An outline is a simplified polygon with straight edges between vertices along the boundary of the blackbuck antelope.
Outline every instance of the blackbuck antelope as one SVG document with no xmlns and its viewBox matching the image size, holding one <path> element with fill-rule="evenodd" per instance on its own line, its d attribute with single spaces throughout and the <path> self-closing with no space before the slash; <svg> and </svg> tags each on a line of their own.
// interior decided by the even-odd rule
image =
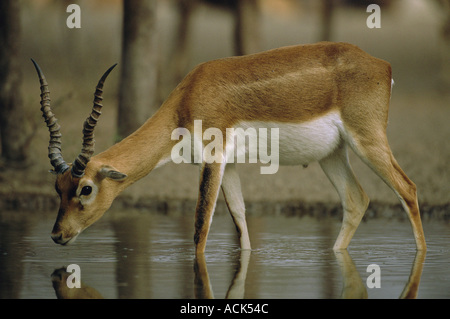
<svg viewBox="0 0 450 319">
<path fill-rule="evenodd" d="M 93 131 L 100 113 L 103 83 L 112 68 L 105 73 L 98 83 L 92 112 L 84 124 L 82 152 L 70 166 L 62 158 L 60 128 L 50 108 L 48 85 L 39 67 L 35 64 L 41 84 L 41 109 L 50 132 L 49 156 L 56 175 L 56 189 L 61 199 L 59 211 L 52 233 L 53 240 L 59 244 L 68 244 L 103 215 L 120 192 L 155 169 L 171 160 L 171 151 L 178 141 L 171 138 L 173 132 L 180 128 L 193 132 L 194 120 L 201 120 L 203 133 L 208 128 L 216 128 L 225 133 L 228 128 L 251 127 L 279 128 L 279 164 L 284 165 L 304 165 L 317 160 L 341 197 L 343 208 L 343 224 L 334 246 L 335 250 L 347 248 L 368 206 L 369 199 L 354 176 L 348 160 L 348 146 L 391 187 L 403 205 L 411 223 L 417 250 L 426 250 L 415 185 L 404 173 L 391 153 L 386 134 L 392 82 L 390 63 L 373 57 L 352 44 L 322 42 L 316 44 L 285 47 L 251 55 L 226 58 L 200 64 L 183 79 L 156 113 L 137 131 L 100 154 L 92 157 L 94 149 Z M 204 252 L 217 198 L 221 188 L 238 232 L 242 249 L 251 249 L 245 216 L 245 207 L 238 175 L 234 164 L 226 161 L 230 140 L 223 138 L 223 150 L 216 150 L 224 160 L 201 163 L 198 201 L 196 207 L 194 240 L 197 254 Z M 193 144 L 205 143 L 191 134 Z"/>
</svg>

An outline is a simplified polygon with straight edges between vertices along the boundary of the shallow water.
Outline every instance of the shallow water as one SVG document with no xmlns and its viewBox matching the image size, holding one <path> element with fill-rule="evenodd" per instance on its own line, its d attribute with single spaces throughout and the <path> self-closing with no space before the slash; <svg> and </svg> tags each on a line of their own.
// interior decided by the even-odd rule
<svg viewBox="0 0 450 319">
<path fill-rule="evenodd" d="M 426 256 L 416 253 L 409 221 L 394 219 L 369 219 L 361 224 L 347 251 L 335 254 L 331 249 L 340 227 L 338 218 L 280 217 L 248 216 L 248 222 L 253 251 L 245 253 L 239 250 L 235 228 L 229 216 L 220 214 L 214 218 L 204 258 L 195 259 L 193 240 L 193 214 L 170 216 L 139 212 L 110 212 L 80 235 L 75 243 L 69 246 L 55 245 L 50 238 L 50 232 L 56 215 L 19 212 L 1 212 L 0 217 L 0 298 L 69 298 L 73 297 L 116 298 L 296 298 L 399 298 L 406 294 L 419 298 L 450 298 L 450 222 L 427 220 L 424 225 L 428 248 Z M 74 263 L 81 268 L 82 289 L 69 289 L 66 284 L 67 273 L 61 268 Z M 374 273 L 366 268 L 372 264 L 379 265 L 380 288 L 368 288 L 367 278 Z"/>
</svg>

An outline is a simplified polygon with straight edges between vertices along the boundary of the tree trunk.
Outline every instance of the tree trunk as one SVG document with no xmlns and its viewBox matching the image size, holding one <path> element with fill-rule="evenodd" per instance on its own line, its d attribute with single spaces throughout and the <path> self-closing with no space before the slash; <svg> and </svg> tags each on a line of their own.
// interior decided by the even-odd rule
<svg viewBox="0 0 450 319">
<path fill-rule="evenodd" d="M 321 27 L 320 35 L 319 37 L 320 41 L 331 41 L 332 21 L 333 11 L 334 9 L 333 0 L 322 0 L 321 7 L 321 13 L 320 11 L 321 18 L 321 22 L 320 29 Z"/>
<path fill-rule="evenodd" d="M 255 53 L 261 50 L 260 36 L 259 31 L 259 18 L 260 14 L 259 9 L 259 5 L 257 0 L 249 0 L 241 1 L 237 0 L 234 7 L 235 13 L 234 12 L 235 19 L 234 42 L 235 47 L 234 50 L 236 55 L 242 55 Z"/>
<path fill-rule="evenodd" d="M 119 94 L 118 127 L 118 135 L 116 139 L 119 140 L 127 136 L 133 132 L 146 121 L 149 116 L 156 110 L 157 96 L 157 51 L 156 10 L 156 0 L 124 0 L 123 11 L 122 59 L 121 68 L 121 82 Z"/>
<path fill-rule="evenodd" d="M 443 14 L 443 18 L 441 30 L 440 34 L 441 36 L 441 50 L 440 48 L 441 56 L 441 62 L 440 81 L 439 86 L 446 92 L 448 92 L 448 88 L 450 85 L 450 63 L 449 59 L 450 53 L 450 0 L 440 0 L 441 10 L 446 14 Z"/>
<path fill-rule="evenodd" d="M 171 83 L 170 87 L 175 86 L 183 79 L 186 74 L 187 68 L 189 64 L 189 46 L 188 39 L 192 28 L 191 26 L 192 22 L 191 20 L 194 9 L 198 5 L 198 1 L 192 0 L 177 0 L 176 3 L 178 14 L 178 23 L 176 31 L 175 40 L 176 45 L 173 54 L 169 67 L 172 69 L 169 73 L 174 75 L 173 83 Z"/>
<path fill-rule="evenodd" d="M 31 138 L 31 128 L 25 116 L 24 111 L 20 88 L 21 83 L 20 52 L 20 40 L 21 36 L 20 23 L 20 1 L 14 0 L 2 0 L 0 3 L 0 128 L 1 150 L 1 158 L 5 166 L 22 167 L 28 158 L 28 148 Z"/>
</svg>

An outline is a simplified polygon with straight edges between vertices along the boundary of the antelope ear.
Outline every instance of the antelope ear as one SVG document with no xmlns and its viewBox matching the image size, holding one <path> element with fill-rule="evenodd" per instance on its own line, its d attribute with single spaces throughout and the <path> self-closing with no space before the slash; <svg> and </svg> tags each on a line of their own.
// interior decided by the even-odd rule
<svg viewBox="0 0 450 319">
<path fill-rule="evenodd" d="M 118 171 L 111 167 L 107 166 L 103 167 L 99 170 L 99 175 L 103 178 L 108 178 L 112 179 L 116 181 L 120 181 L 124 180 L 127 176 L 127 175 Z"/>
</svg>

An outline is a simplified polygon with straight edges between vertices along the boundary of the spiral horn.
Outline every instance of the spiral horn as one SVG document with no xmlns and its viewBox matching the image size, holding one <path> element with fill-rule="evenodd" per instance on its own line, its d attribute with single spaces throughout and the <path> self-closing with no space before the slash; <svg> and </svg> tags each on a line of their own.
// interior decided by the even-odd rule
<svg viewBox="0 0 450 319">
<path fill-rule="evenodd" d="M 48 88 L 48 84 L 38 64 L 32 59 L 31 59 L 34 65 L 38 75 L 40 81 L 41 99 L 40 103 L 41 105 L 41 110 L 43 114 L 43 117 L 46 123 L 50 133 L 50 139 L 48 149 L 48 157 L 50 158 L 50 162 L 54 169 L 53 173 L 59 174 L 63 173 L 69 169 L 69 165 L 65 162 L 62 155 L 61 146 L 61 138 L 60 127 L 55 116 L 52 112 L 50 104 L 50 93 Z"/>
<path fill-rule="evenodd" d="M 82 150 L 73 163 L 71 171 L 73 177 L 80 178 L 84 175 L 86 166 L 94 152 L 95 141 L 94 138 L 94 129 L 97 123 L 98 119 L 101 114 L 101 109 L 103 105 L 101 103 L 103 99 L 102 97 L 104 81 L 112 70 L 117 64 L 117 62 L 107 70 L 103 75 L 99 81 L 97 85 L 96 90 L 94 94 L 94 104 L 91 113 L 88 117 L 84 123 L 83 128 L 83 141 Z"/>
</svg>

